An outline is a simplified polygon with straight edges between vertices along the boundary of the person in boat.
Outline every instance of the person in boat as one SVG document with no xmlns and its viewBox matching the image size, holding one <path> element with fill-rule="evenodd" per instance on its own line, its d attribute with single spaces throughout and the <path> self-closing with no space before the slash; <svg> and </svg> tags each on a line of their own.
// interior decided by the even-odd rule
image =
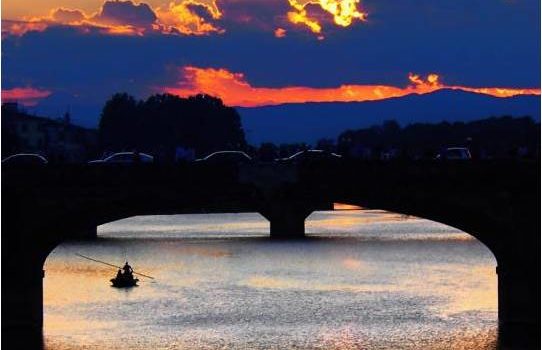
<svg viewBox="0 0 542 350">
<path fill-rule="evenodd" d="M 122 278 L 122 272 L 120 268 L 117 273 L 116 278 L 118 280 Z"/>
<path fill-rule="evenodd" d="M 123 269 L 124 273 L 124 275 L 123 273 L 124 278 L 133 278 L 132 273 L 133 275 L 133 270 L 130 265 L 126 262 L 122 269 Z"/>
</svg>

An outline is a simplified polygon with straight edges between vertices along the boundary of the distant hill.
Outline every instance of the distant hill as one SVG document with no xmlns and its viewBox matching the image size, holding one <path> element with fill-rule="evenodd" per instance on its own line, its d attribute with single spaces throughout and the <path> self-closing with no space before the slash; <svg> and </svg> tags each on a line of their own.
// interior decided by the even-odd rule
<svg viewBox="0 0 542 350">
<path fill-rule="evenodd" d="M 285 104 L 276 106 L 254 107 L 238 107 L 249 143 L 256 144 L 268 141 L 278 143 L 301 142 L 315 143 L 320 138 L 336 138 L 343 130 L 362 128 L 381 123 L 385 120 L 394 119 L 402 125 L 418 122 L 436 123 L 443 121 L 468 121 L 503 115 L 518 116 L 531 116 L 539 123 L 541 103 L 540 96 L 529 95 L 501 98 L 458 90 L 443 89 L 429 94 L 420 95 L 416 94 L 376 101 Z"/>
</svg>

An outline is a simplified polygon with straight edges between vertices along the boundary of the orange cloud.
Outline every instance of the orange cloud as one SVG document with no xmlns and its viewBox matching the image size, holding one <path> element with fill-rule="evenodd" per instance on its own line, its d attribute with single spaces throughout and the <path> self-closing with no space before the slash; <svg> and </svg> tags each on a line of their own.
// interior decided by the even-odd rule
<svg viewBox="0 0 542 350">
<path fill-rule="evenodd" d="M 162 5 L 152 8 L 149 4 L 135 0 L 107 0 L 93 13 L 86 13 L 79 9 L 62 7 L 53 9 L 43 16 L 31 17 L 24 17 L 14 20 L 4 20 L 3 34 L 21 36 L 30 31 L 42 31 L 51 26 L 61 26 L 79 27 L 85 34 L 93 30 L 108 34 L 121 35 L 136 35 L 140 36 L 152 33 L 187 35 L 202 35 L 221 34 L 226 31 L 225 27 L 235 22 L 258 27 L 258 29 L 271 32 L 275 31 L 275 36 L 280 39 L 285 32 L 277 32 L 275 28 L 280 27 L 290 30 L 305 27 L 317 35 L 318 39 L 323 39 L 324 26 L 330 24 L 346 28 L 356 21 L 366 21 L 367 14 L 359 9 L 360 0 L 267 0 L 255 5 L 253 0 L 175 0 L 163 1 Z"/>
<path fill-rule="evenodd" d="M 140 22 L 129 23 L 121 18 L 116 19 L 107 15 L 107 4 L 117 4 L 134 3 L 120 1 L 118 2 L 106 1 L 98 13 L 88 15 L 77 9 L 57 8 L 50 11 L 48 15 L 39 17 L 26 18 L 20 21 L 2 20 L 3 28 L 3 36 L 8 35 L 21 36 L 31 31 L 43 31 L 51 26 L 57 26 L 61 25 L 79 28 L 83 32 L 88 32 L 92 29 L 96 29 L 104 33 L 115 35 L 143 35 L 146 31 L 154 29 L 151 24 L 142 25 Z"/>
<path fill-rule="evenodd" d="M 528 89 L 506 88 L 497 88 L 499 87 L 491 88 L 483 87 L 481 88 L 451 85 L 444 85 L 440 83 L 440 77 L 436 74 L 429 74 L 425 81 L 417 75 L 411 73 L 409 76 L 409 80 L 417 86 L 419 90 L 425 89 L 427 93 L 429 92 L 444 88 L 484 94 L 505 98 L 506 97 L 510 97 L 518 95 L 540 95 L 541 91 L 540 89 L 526 88 Z"/>
<path fill-rule="evenodd" d="M 347 27 L 351 25 L 354 20 L 365 21 L 367 20 L 367 13 L 358 9 L 358 6 L 361 0 L 288 0 L 289 3 L 293 10 L 287 13 L 287 17 L 290 22 L 294 24 L 301 24 L 306 26 L 314 33 L 320 34 L 322 31 L 322 24 L 315 18 L 310 18 L 307 12 L 307 5 L 314 5 L 318 6 L 324 11 L 332 15 L 334 24 L 343 27 Z"/>
<path fill-rule="evenodd" d="M 322 29 L 321 25 L 315 20 L 308 18 L 306 10 L 303 8 L 297 11 L 292 11 L 288 12 L 287 16 L 289 21 L 294 24 L 302 24 L 308 27 L 312 32 L 317 34 L 321 33 Z"/>
<path fill-rule="evenodd" d="M 541 89 L 527 88 L 523 89 L 511 88 L 478 88 L 458 86 L 450 86 L 446 88 L 460 90 L 477 93 L 485 94 L 497 97 L 505 98 L 514 96 L 519 95 L 541 95 Z"/>
<path fill-rule="evenodd" d="M 540 89 L 483 88 L 477 88 L 458 86 L 448 86 L 441 83 L 437 74 L 430 74 L 424 79 L 418 75 L 410 74 L 409 79 L 411 84 L 405 87 L 398 87 L 386 85 L 363 85 L 347 84 L 332 88 L 319 88 L 295 86 L 277 88 L 255 87 L 249 84 L 242 73 L 234 73 L 225 69 L 201 68 L 191 66 L 181 67 L 182 80 L 175 86 L 158 88 L 162 91 L 181 96 L 188 96 L 203 93 L 219 97 L 228 105 L 248 107 L 289 103 L 318 102 L 342 102 L 378 100 L 395 97 L 399 97 L 414 93 L 421 94 L 429 93 L 441 89 L 455 89 L 491 95 L 498 97 L 507 97 L 524 94 L 533 94 L 540 95 Z"/>
<path fill-rule="evenodd" d="M 223 33 L 224 30 L 205 20 L 194 11 L 193 7 L 197 7 L 201 8 L 215 20 L 222 18 L 222 13 L 218 7 L 215 0 L 184 0 L 178 3 L 170 2 L 167 8 L 157 8 L 156 12 L 159 24 L 163 29 L 164 32 L 176 32 L 187 35 L 203 35 L 213 33 Z"/>
<path fill-rule="evenodd" d="M 51 26 L 62 25 L 81 28 L 83 32 L 87 32 L 91 29 L 96 29 L 104 33 L 114 35 L 133 35 L 142 36 L 147 33 L 158 32 L 165 34 L 200 35 L 215 33 L 221 33 L 225 31 L 199 15 L 195 8 L 199 8 L 209 15 L 211 19 L 216 20 L 222 18 L 222 13 L 218 7 L 215 0 L 181 0 L 177 2 L 172 2 L 165 8 L 160 7 L 154 10 L 148 5 L 144 3 L 135 3 L 130 0 L 124 1 L 106 0 L 95 14 L 87 14 L 77 9 L 57 8 L 50 11 L 48 15 L 39 17 L 25 18 L 21 20 L 3 20 L 3 35 L 10 35 L 21 36 L 30 31 L 43 31 Z"/>
<path fill-rule="evenodd" d="M 274 32 L 275 37 L 280 38 L 282 38 L 286 36 L 286 32 L 287 32 L 285 29 L 281 28 L 277 28 Z"/>
<path fill-rule="evenodd" d="M 24 105 L 28 106 L 32 106 L 36 105 L 39 100 L 43 98 L 48 97 L 51 93 L 51 91 L 38 89 L 30 87 L 19 87 L 17 88 L 2 90 L 1 93 L 2 102 L 18 102 Z"/>
<path fill-rule="evenodd" d="M 45 21 L 28 21 L 6 20 L 2 20 L 2 37 L 9 35 L 17 36 L 21 36 L 31 31 L 41 32 L 45 30 L 50 25 Z"/>
</svg>

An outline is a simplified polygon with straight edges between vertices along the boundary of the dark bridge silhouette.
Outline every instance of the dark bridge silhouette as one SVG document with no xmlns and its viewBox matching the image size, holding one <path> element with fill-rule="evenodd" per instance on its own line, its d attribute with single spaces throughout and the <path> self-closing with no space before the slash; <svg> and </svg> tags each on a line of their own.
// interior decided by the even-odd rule
<svg viewBox="0 0 542 350">
<path fill-rule="evenodd" d="M 254 165 L 238 168 L 225 166 L 191 165 L 172 167 L 147 166 L 133 167 L 46 167 L 38 169 L 3 169 L 2 180 L 2 294 L 2 324 L 4 329 L 41 329 L 43 321 L 43 265 L 49 253 L 59 244 L 70 239 L 95 237 L 97 225 L 137 215 L 236 212 L 259 212 L 270 221 L 270 233 L 273 238 L 298 238 L 304 236 L 304 220 L 312 211 L 332 208 L 334 201 L 417 216 L 453 226 L 474 236 L 492 251 L 497 261 L 500 330 L 515 329 L 539 331 L 540 260 L 540 162 L 446 162 L 376 163 L 354 162 L 331 166 L 315 165 Z"/>
</svg>

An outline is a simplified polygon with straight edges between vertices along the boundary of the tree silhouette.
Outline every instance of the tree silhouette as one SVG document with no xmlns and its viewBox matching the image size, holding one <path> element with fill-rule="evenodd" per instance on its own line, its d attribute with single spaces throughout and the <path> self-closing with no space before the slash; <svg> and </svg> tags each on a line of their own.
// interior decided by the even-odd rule
<svg viewBox="0 0 542 350">
<path fill-rule="evenodd" d="M 410 158 L 433 158 L 442 148 L 458 146 L 468 147 L 474 156 L 480 158 L 502 158 L 519 156 L 523 157 L 536 158 L 540 148 L 540 124 L 536 123 L 529 117 L 516 118 L 506 116 L 502 117 L 495 117 L 469 122 L 443 122 L 435 124 L 419 123 L 410 124 L 402 128 L 394 121 L 386 121 L 382 125 L 363 129 L 345 131 L 338 138 L 338 151 L 344 155 L 359 154 L 361 149 L 371 150 L 374 157 L 378 157 L 381 151 L 392 149 L 398 150 L 402 156 Z"/>
<path fill-rule="evenodd" d="M 107 101 L 102 111 L 99 126 L 99 134 L 101 146 L 106 150 L 122 150 L 134 148 L 137 142 L 136 136 L 140 117 L 139 115 L 140 109 L 136 100 L 131 96 L 125 93 L 114 94 L 111 99 Z"/>
<path fill-rule="evenodd" d="M 278 148 L 275 144 L 267 142 L 269 143 L 262 143 L 257 151 L 257 158 L 262 161 L 272 161 L 279 157 Z"/>
<path fill-rule="evenodd" d="M 99 128 L 103 148 L 111 151 L 128 150 L 136 149 L 140 151 L 149 152 L 165 161 L 173 160 L 173 155 L 177 147 L 194 149 L 197 155 L 201 156 L 217 150 L 244 150 L 247 146 L 239 115 L 235 109 L 224 105 L 220 99 L 202 94 L 185 98 L 167 94 L 154 95 L 143 101 L 137 101 L 132 97 L 126 94 L 116 94 L 105 104 L 101 117 Z"/>
</svg>

